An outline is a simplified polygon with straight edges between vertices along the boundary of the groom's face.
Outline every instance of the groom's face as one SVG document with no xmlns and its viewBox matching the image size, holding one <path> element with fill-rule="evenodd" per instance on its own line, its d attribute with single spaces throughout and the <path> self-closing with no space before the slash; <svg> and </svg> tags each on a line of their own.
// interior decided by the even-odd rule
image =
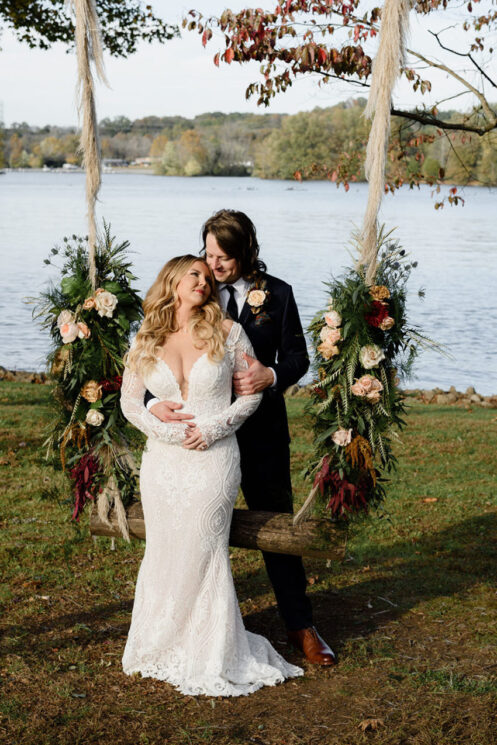
<svg viewBox="0 0 497 745">
<path fill-rule="evenodd" d="M 241 275 L 239 265 L 237 260 L 229 257 L 219 245 L 215 237 L 212 233 L 208 233 L 205 242 L 205 256 L 207 263 L 211 269 L 218 283 L 222 283 L 231 284 L 237 281 Z"/>
</svg>

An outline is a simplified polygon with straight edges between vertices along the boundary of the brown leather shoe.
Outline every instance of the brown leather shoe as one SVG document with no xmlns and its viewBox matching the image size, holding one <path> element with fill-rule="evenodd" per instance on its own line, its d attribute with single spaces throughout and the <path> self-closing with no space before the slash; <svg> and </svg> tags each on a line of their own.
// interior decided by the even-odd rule
<svg viewBox="0 0 497 745">
<path fill-rule="evenodd" d="M 336 656 L 329 646 L 327 645 L 317 632 L 316 627 L 309 627 L 295 631 L 288 631 L 288 641 L 295 647 L 301 651 L 309 662 L 325 666 L 335 665 L 337 662 Z"/>
</svg>

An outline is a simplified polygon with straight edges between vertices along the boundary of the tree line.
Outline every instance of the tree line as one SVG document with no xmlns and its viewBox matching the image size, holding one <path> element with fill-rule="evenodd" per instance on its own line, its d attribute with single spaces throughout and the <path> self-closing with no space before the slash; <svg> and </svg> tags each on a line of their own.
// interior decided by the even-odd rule
<svg viewBox="0 0 497 745">
<path fill-rule="evenodd" d="M 366 99 L 357 98 L 334 106 L 291 115 L 277 114 L 206 113 L 191 119 L 179 116 L 163 117 L 152 116 L 132 121 L 124 116 L 104 119 L 99 123 L 103 159 L 130 163 L 140 158 L 146 158 L 157 174 L 179 176 L 221 175 L 226 176 L 250 175 L 270 179 L 318 179 L 329 178 L 343 182 L 364 180 L 363 166 L 369 126 L 362 114 Z M 416 182 L 497 185 L 497 132 L 493 131 L 481 136 L 462 131 L 444 132 L 442 136 L 436 127 L 393 117 L 386 181 L 398 184 Z M 0 153 L 5 167 L 20 168 L 61 167 L 65 163 L 80 165 L 78 134 L 75 129 L 50 126 L 33 128 L 24 122 L 5 129 L 0 136 Z M 468 112 L 443 111 L 444 120 L 455 123 L 468 119 Z"/>
</svg>

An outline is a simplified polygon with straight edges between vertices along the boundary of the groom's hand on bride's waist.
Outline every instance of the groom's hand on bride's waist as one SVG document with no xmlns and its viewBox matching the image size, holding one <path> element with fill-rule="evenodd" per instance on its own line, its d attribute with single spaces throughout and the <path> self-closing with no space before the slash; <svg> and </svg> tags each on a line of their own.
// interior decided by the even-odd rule
<svg viewBox="0 0 497 745">
<path fill-rule="evenodd" d="M 154 404 L 149 407 L 150 412 L 160 420 L 164 422 L 174 422 L 193 419 L 195 415 L 179 411 L 183 406 L 182 404 L 164 400 L 166 401 L 161 401 Z"/>
<path fill-rule="evenodd" d="M 270 368 L 265 366 L 255 358 L 244 353 L 243 356 L 248 366 L 247 370 L 234 373 L 233 378 L 234 390 L 237 395 L 250 395 L 261 392 L 265 389 L 274 385 L 275 381 L 275 372 Z"/>
</svg>

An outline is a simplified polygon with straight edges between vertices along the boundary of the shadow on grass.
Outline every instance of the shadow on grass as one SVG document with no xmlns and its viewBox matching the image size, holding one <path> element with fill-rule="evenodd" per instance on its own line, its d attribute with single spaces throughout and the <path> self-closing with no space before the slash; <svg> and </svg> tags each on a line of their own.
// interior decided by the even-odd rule
<svg viewBox="0 0 497 745">
<path fill-rule="evenodd" d="M 370 575 L 365 575 L 363 580 L 357 581 L 357 566 L 342 565 L 343 572 L 355 580 L 338 591 L 331 589 L 318 590 L 311 595 L 316 626 L 330 642 L 336 640 L 341 644 L 359 633 L 372 633 L 387 621 L 400 617 L 424 601 L 467 593 L 474 585 L 481 583 L 497 584 L 497 516 L 493 514 L 475 517 L 455 524 L 437 533 L 432 533 L 413 544 L 412 539 L 394 542 L 389 546 L 371 546 L 363 557 L 364 563 L 375 565 Z M 246 628 L 257 633 L 266 633 L 275 626 L 276 609 L 270 608 L 245 615 Z M 266 581 L 262 569 L 258 577 L 242 578 L 240 584 L 248 583 L 253 587 Z M 333 574 L 329 580 L 333 584 Z"/>
<path fill-rule="evenodd" d="M 386 622 L 400 617 L 423 601 L 466 593 L 476 584 L 484 582 L 495 583 L 497 579 L 496 515 L 478 516 L 456 524 L 415 543 L 420 555 L 413 556 L 413 540 L 398 541 L 387 547 L 372 545 L 364 560 L 373 562 L 375 576 L 366 576 L 357 583 L 357 566 L 343 565 L 343 572 L 355 580 L 339 590 L 327 589 L 311 593 L 315 622 L 321 633 L 339 650 L 348 638 L 371 633 Z M 22 652 L 28 659 L 38 657 L 54 647 L 61 648 L 79 645 L 87 647 L 105 640 L 124 638 L 130 622 L 105 623 L 107 619 L 121 612 L 131 613 L 132 600 L 123 600 L 51 617 L 44 616 L 40 622 L 6 626 L 3 634 L 9 638 L 3 646 L 3 654 Z M 274 640 L 284 639 L 284 631 L 275 606 L 254 610 L 245 615 L 245 624 L 250 631 L 263 634 Z M 239 599 L 246 602 L 248 597 L 256 597 L 270 588 L 265 570 L 259 564 L 241 573 L 237 580 Z M 74 628 L 77 633 L 70 637 L 64 634 L 45 636 L 49 632 L 66 632 Z"/>
</svg>

